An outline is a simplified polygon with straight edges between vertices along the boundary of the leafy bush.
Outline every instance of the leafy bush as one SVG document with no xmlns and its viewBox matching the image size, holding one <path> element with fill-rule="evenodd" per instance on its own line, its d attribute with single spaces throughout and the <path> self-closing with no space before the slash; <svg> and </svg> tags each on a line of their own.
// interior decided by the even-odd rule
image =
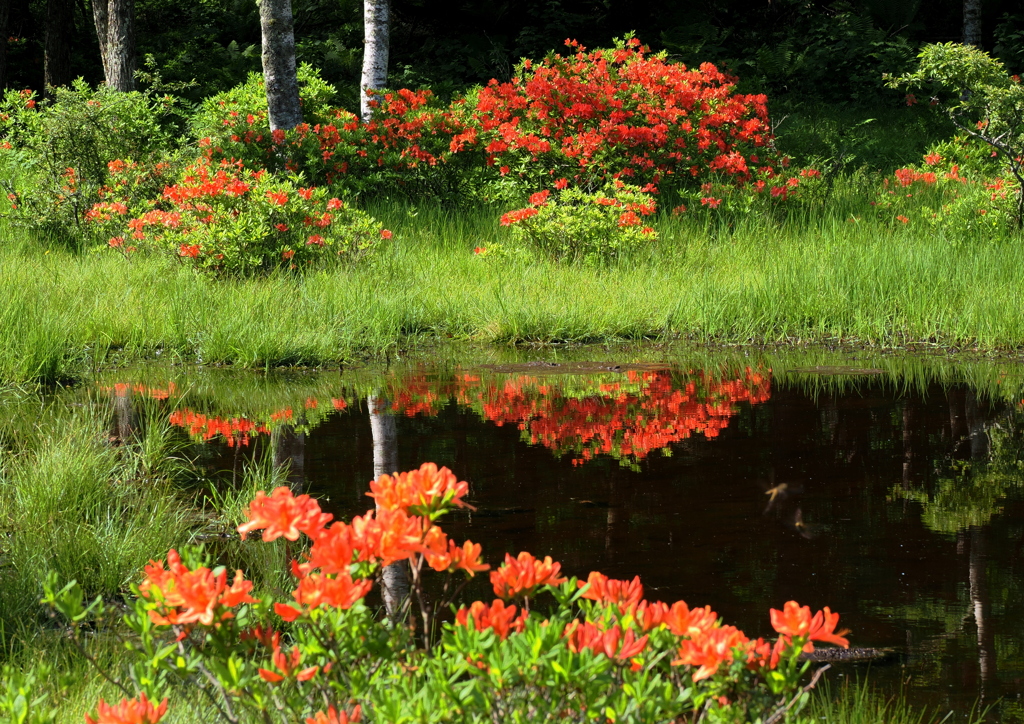
<svg viewBox="0 0 1024 724">
<path fill-rule="evenodd" d="M 605 261 L 644 244 L 657 240 L 657 232 L 643 221 L 643 217 L 652 215 L 656 210 L 656 201 L 637 187 L 617 181 L 594 193 L 589 193 L 577 187 L 570 187 L 565 179 L 560 179 L 553 197 L 548 189 L 532 194 L 528 207 L 507 212 L 501 219 L 502 225 L 511 227 L 513 238 L 533 247 L 555 259 L 580 260 L 587 262 Z"/>
<path fill-rule="evenodd" d="M 308 495 L 296 496 L 285 486 L 256 494 L 239 529 L 243 536 L 263 529 L 263 540 L 310 541 L 310 549 L 289 564 L 295 587 L 287 601 L 254 589 L 253 582 L 214 565 L 203 551 L 169 552 L 165 561 L 150 561 L 125 621 L 133 633 L 125 643 L 137 654 L 119 685 L 127 698 L 114 707 L 100 700 L 95 721 L 129 720 L 156 724 L 173 705 L 169 699 L 182 689 L 203 692 L 224 720 L 255 719 L 322 724 L 367 720 L 379 722 L 602 721 L 633 722 L 673 721 L 686 717 L 711 722 L 781 721 L 798 715 L 819 675 L 803 687 L 800 680 L 813 664 L 799 660 L 818 641 L 848 646 L 829 608 L 815 613 L 793 601 L 770 613 L 776 641 L 752 640 L 706 607 L 645 601 L 641 580 L 613 580 L 594 570 L 585 580 L 564 577 L 559 563 L 524 552 L 510 556 L 489 575 L 496 599 L 452 608 L 452 616 L 442 621 L 443 612 L 465 585 L 454 585 L 453 575 L 467 580 L 488 569 L 478 543 L 450 541 L 435 521 L 454 507 L 467 507 L 468 484 L 429 462 L 413 472 L 381 476 L 370 484 L 376 507 L 349 522 L 333 522 Z M 69 620 L 76 644 L 103 606 L 101 598 L 86 606 L 76 583 L 59 590 L 50 576 L 45 600 Z M 381 568 L 397 576 L 385 578 L 396 598 L 389 611 L 391 626 L 378 620 L 365 600 Z M 449 574 L 444 588 L 427 584 L 428 569 Z M 404 577 L 410 589 L 400 592 L 395 579 Z"/>
<path fill-rule="evenodd" d="M 176 141 L 162 120 L 175 108 L 171 97 L 154 98 L 138 92 L 120 93 L 101 85 L 94 90 L 79 78 L 70 88 L 56 88 L 53 102 L 36 102 L 33 93 L 8 90 L 0 105 L 0 153 L 7 167 L 18 171 L 2 182 L 12 206 L 7 216 L 17 223 L 37 227 L 65 230 L 79 226 L 87 209 L 102 198 L 101 190 L 111 182 L 109 163 L 117 159 L 126 159 L 151 167 L 164 160 Z M 153 187 L 147 186 L 142 193 L 152 193 Z"/>
<path fill-rule="evenodd" d="M 915 71 L 890 80 L 890 85 L 932 95 L 934 103 L 942 106 L 955 126 L 966 136 L 988 146 L 993 157 L 997 159 L 1006 178 L 1004 185 L 1010 185 L 1015 193 L 1016 206 L 1012 217 L 1015 227 L 1024 226 L 1024 87 L 1019 76 L 1008 75 L 1002 63 L 980 49 L 956 43 L 926 45 L 919 55 L 920 63 Z M 911 93 L 907 101 L 917 100 Z"/>
<path fill-rule="evenodd" d="M 306 267 L 329 258 L 356 260 L 372 249 L 379 239 L 391 237 L 373 218 L 335 198 L 328 199 L 325 188 L 301 188 L 293 178 L 246 169 L 242 162 L 213 164 L 204 158 L 187 168 L 179 182 L 165 187 L 159 198 L 135 205 L 110 195 L 86 213 L 86 218 L 104 232 L 107 246 L 127 255 L 145 247 L 169 253 L 199 269 L 243 274 L 285 266 L 289 268 Z"/>
</svg>

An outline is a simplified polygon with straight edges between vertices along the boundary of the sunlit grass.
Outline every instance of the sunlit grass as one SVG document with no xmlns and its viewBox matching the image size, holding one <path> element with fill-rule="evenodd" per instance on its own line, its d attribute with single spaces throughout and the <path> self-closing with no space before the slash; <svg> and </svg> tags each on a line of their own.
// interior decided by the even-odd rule
<svg viewBox="0 0 1024 724">
<path fill-rule="evenodd" d="M 395 232 L 394 244 L 356 269 L 340 267 L 299 277 L 285 274 L 258 279 L 228 280 L 200 276 L 163 258 L 124 259 L 113 253 L 73 255 L 54 246 L 46 254 L 40 245 L 6 244 L 0 254 L 0 378 L 8 381 L 69 379 L 117 353 L 122 357 L 156 356 L 256 367 L 284 364 L 330 364 L 405 348 L 431 338 L 506 344 L 654 339 L 729 342 L 827 341 L 892 346 L 921 341 L 956 347 L 1017 348 L 1024 344 L 1024 315 L 1019 314 L 1018 297 L 1024 275 L 1024 246 L 1018 241 L 952 240 L 840 212 L 856 200 L 837 200 L 837 209 L 782 221 L 747 219 L 714 226 L 696 219 L 660 218 L 660 243 L 602 268 L 557 264 L 539 257 L 501 258 L 475 256 L 472 249 L 506 240 L 495 209 L 460 211 L 392 206 L 372 210 Z"/>
</svg>

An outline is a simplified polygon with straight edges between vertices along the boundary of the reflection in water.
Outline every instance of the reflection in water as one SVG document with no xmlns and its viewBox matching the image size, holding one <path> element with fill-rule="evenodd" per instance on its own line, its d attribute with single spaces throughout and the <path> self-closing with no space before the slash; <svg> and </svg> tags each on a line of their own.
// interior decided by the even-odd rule
<svg viewBox="0 0 1024 724">
<path fill-rule="evenodd" d="M 265 397 L 223 389 L 167 412 L 194 439 L 226 442 L 208 463 L 218 471 L 255 452 L 248 439 L 269 434 L 277 457 L 303 472 L 293 483 L 328 498 L 336 516 L 362 514 L 369 477 L 434 461 L 469 481 L 476 513 L 459 513 L 445 526 L 453 536 L 480 541 L 491 557 L 527 549 L 555 556 L 573 576 L 599 570 L 626 580 L 638 574 L 656 598 L 701 601 L 754 635 L 764 634 L 763 609 L 791 599 L 836 609 L 853 628 L 852 645 L 895 649 L 900 657 L 874 665 L 871 678 L 894 686 L 905 677 L 925 702 L 968 709 L 976 697 L 1018 696 L 1024 689 L 1024 579 L 1022 575 L 1024 412 L 965 385 L 922 385 L 916 393 L 880 377 L 825 386 L 753 366 L 730 372 L 644 368 L 584 375 L 539 374 L 531 370 L 454 369 L 383 373 L 369 380 L 319 377 Z M 122 402 L 112 410 L 117 426 L 130 415 Z"/>
</svg>

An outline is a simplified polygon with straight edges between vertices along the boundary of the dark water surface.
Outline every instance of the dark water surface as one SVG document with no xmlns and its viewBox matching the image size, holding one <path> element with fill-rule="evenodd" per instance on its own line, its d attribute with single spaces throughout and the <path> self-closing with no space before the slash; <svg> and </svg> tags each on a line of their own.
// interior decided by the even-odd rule
<svg viewBox="0 0 1024 724">
<path fill-rule="evenodd" d="M 498 563 L 505 551 L 552 555 L 568 574 L 584 578 L 592 569 L 620 579 L 640 575 L 648 598 L 710 606 L 750 636 L 770 636 L 768 609 L 789 600 L 839 611 L 853 646 L 891 649 L 889 657 L 872 665 L 869 678 L 888 689 L 907 681 L 911 700 L 965 713 L 977 699 L 996 701 L 1002 721 L 1018 721 L 1024 684 L 1024 539 L 1022 372 L 1015 364 L 896 363 L 874 360 L 740 359 L 628 363 L 477 362 L 263 378 L 196 379 L 180 372 L 174 383 L 131 380 L 128 387 L 100 387 L 114 399 L 114 433 L 127 414 L 118 399 L 163 395 L 172 422 L 199 442 L 206 466 L 238 476 L 244 462 L 261 451 L 290 466 L 290 481 L 326 501 L 325 508 L 345 518 L 372 507 L 365 493 L 374 469 L 373 415 L 397 436 L 376 454 L 396 454 L 401 471 L 432 460 L 469 482 L 475 512 L 454 514 L 441 524 L 452 538 L 482 543 L 486 561 Z M 836 666 L 835 675 L 864 676 L 866 667 Z"/>
</svg>

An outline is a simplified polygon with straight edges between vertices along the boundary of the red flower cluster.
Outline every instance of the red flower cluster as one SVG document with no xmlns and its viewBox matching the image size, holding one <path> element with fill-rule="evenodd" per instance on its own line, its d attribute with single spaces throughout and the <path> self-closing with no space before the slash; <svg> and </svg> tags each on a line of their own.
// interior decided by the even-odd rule
<svg viewBox="0 0 1024 724">
<path fill-rule="evenodd" d="M 506 553 L 505 562 L 489 575 L 496 596 L 507 600 L 522 596 L 529 597 L 539 588 L 546 585 L 557 586 L 568 580 L 559 576 L 561 563 L 553 562 L 549 555 L 540 561 L 524 550 L 515 558 Z"/>
<path fill-rule="evenodd" d="M 425 463 L 418 470 L 390 475 L 385 474 L 370 483 L 371 490 L 367 495 L 375 499 L 378 506 L 390 510 L 401 509 L 408 513 L 427 516 L 434 515 L 450 505 L 457 507 L 469 507 L 462 498 L 468 493 L 469 485 L 464 481 L 458 481 L 454 474 L 447 468 L 438 468 L 434 463 Z"/>
<path fill-rule="evenodd" d="M 547 171 L 590 182 L 612 178 L 630 179 L 634 183 L 657 183 L 672 175 L 691 177 L 713 173 L 744 183 L 757 173 L 770 178 L 776 173 L 773 164 L 753 161 L 750 156 L 766 146 L 771 138 L 765 96 L 735 94 L 735 80 L 705 62 L 696 71 L 653 54 L 635 38 L 614 49 L 588 51 L 576 41 L 566 41 L 572 55 L 552 54 L 539 63 L 525 62 L 511 82 L 492 81 L 479 92 L 474 117 L 479 129 L 479 140 L 493 165 L 512 165 L 515 159 L 529 160 Z"/>
<path fill-rule="evenodd" d="M 85 718 L 86 724 L 157 724 L 163 717 L 167 710 L 168 701 L 165 697 L 159 705 L 154 707 L 143 692 L 137 699 L 124 699 L 116 706 L 109 705 L 103 699 L 99 700 L 95 718 L 86 713 Z"/>
<path fill-rule="evenodd" d="M 190 570 L 182 564 L 178 552 L 172 549 L 168 552 L 166 569 L 163 562 L 159 563 L 152 561 L 145 567 L 145 579 L 139 587 L 140 596 L 156 606 L 148 611 L 149 618 L 157 625 L 184 625 L 198 623 L 208 626 L 235 616 L 231 609 L 245 603 L 259 602 L 248 595 L 253 583 L 244 579 L 241 571 L 237 571 L 230 587 L 227 582 L 227 573 L 223 568 L 213 571 L 204 567 Z"/>
<path fill-rule="evenodd" d="M 521 632 L 524 628 L 527 615 L 526 611 L 522 611 L 517 618 L 517 608 L 514 604 L 506 606 L 502 600 L 497 599 L 489 606 L 481 601 L 474 602 L 468 608 L 463 606 L 456 612 L 455 625 L 460 626 L 468 626 L 470 616 L 477 631 L 483 631 L 493 629 L 500 639 L 504 640 L 510 632 Z"/>
</svg>

